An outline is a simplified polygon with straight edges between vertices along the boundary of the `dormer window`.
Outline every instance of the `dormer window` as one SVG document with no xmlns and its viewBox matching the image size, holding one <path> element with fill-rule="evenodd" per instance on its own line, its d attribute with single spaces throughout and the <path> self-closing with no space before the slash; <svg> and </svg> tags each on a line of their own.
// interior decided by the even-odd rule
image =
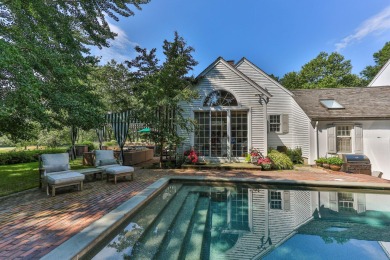
<svg viewBox="0 0 390 260">
<path fill-rule="evenodd" d="M 325 107 L 328 109 L 344 109 L 344 107 L 335 100 L 333 99 L 323 99 L 319 101 L 321 102 L 320 103 Z"/>
</svg>

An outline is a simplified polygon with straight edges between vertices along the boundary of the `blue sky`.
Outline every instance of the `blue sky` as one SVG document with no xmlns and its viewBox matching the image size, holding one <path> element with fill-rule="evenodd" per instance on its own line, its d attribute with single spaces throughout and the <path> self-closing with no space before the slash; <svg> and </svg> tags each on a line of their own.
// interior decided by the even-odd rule
<svg viewBox="0 0 390 260">
<path fill-rule="evenodd" d="M 365 66 L 374 64 L 372 55 L 383 47 L 386 42 L 390 40 L 390 0 L 328 0 L 324 1 L 314 0 L 245 0 L 241 1 L 219 0 L 151 0 L 149 4 L 143 5 L 142 11 L 136 11 L 135 16 L 127 18 L 121 17 L 119 22 L 109 20 L 112 30 L 118 33 L 116 40 L 111 42 L 112 48 L 102 50 L 92 49 L 92 54 L 102 57 L 102 64 L 113 58 L 120 62 L 134 58 L 134 46 L 138 45 L 146 49 L 157 48 L 159 58 L 163 59 L 161 47 L 165 38 L 172 41 L 175 30 L 195 49 L 194 58 L 199 62 L 192 74 L 197 75 L 219 56 L 229 60 L 238 60 L 245 57 L 269 74 L 281 76 L 288 72 L 300 70 L 301 66 L 317 56 L 322 51 L 330 53 L 336 50 L 353 64 L 353 72 L 358 74 Z"/>
</svg>

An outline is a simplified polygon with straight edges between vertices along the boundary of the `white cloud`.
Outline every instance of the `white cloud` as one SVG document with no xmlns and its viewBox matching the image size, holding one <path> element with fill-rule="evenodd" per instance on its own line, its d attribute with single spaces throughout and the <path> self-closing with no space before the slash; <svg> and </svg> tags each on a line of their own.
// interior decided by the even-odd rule
<svg viewBox="0 0 390 260">
<path fill-rule="evenodd" d="M 125 31 L 120 28 L 120 27 L 108 22 L 112 32 L 113 30 L 117 35 L 114 40 L 109 41 L 111 47 L 100 49 L 96 47 L 91 47 L 91 54 L 97 56 L 101 56 L 101 63 L 104 64 L 113 59 L 119 62 L 123 62 L 123 61 L 132 59 L 132 54 L 134 54 L 134 46 L 140 45 L 135 42 L 131 41 Z"/>
<path fill-rule="evenodd" d="M 377 33 L 379 34 L 390 29 L 390 5 L 381 12 L 370 18 L 366 20 L 356 29 L 354 33 L 344 38 L 339 42 L 335 44 L 336 51 L 340 51 L 340 50 L 345 48 L 349 45 L 355 42 L 364 38 L 373 33 Z"/>
</svg>

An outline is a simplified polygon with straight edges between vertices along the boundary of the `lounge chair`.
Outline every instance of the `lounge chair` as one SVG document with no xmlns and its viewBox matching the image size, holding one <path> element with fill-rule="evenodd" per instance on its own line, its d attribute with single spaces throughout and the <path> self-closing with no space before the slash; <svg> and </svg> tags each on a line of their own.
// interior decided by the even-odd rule
<svg viewBox="0 0 390 260">
<path fill-rule="evenodd" d="M 107 183 L 112 176 L 114 178 L 114 182 L 116 185 L 117 181 L 117 177 L 122 177 L 131 176 L 131 180 L 133 180 L 133 176 L 134 168 L 130 166 L 123 166 L 115 159 L 113 150 L 95 150 L 95 167 L 104 170 L 104 172 L 107 176 Z"/>
<path fill-rule="evenodd" d="M 45 184 L 47 193 L 49 196 L 49 187 L 52 191 L 52 196 L 55 196 L 55 192 L 56 188 L 68 186 L 77 186 L 79 191 L 83 189 L 83 183 L 85 176 L 79 172 L 70 170 L 69 159 L 69 153 L 61 153 L 59 154 L 42 154 L 40 157 L 40 165 L 41 181 Z"/>
</svg>

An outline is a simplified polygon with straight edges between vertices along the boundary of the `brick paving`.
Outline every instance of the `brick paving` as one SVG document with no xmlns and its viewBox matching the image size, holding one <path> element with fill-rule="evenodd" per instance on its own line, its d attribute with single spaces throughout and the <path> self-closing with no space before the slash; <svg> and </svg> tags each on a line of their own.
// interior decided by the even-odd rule
<svg viewBox="0 0 390 260">
<path fill-rule="evenodd" d="M 212 176 L 230 178 L 228 177 L 262 178 L 284 180 L 339 181 L 378 183 L 390 183 L 390 181 L 366 175 L 327 171 L 321 169 L 308 167 L 300 167 L 296 170 L 288 171 L 278 171 L 220 170 L 177 169 L 173 170 L 157 169 L 146 169 L 136 168 L 133 181 L 121 181 L 116 185 L 102 181 L 89 181 L 85 183 L 83 191 L 58 190 L 56 197 L 50 197 L 38 189 L 34 189 L 11 196 L 0 199 L 0 259 L 38 259 L 43 256 L 68 239 L 124 202 L 129 199 L 160 178 L 175 175 L 185 175 Z"/>
</svg>

